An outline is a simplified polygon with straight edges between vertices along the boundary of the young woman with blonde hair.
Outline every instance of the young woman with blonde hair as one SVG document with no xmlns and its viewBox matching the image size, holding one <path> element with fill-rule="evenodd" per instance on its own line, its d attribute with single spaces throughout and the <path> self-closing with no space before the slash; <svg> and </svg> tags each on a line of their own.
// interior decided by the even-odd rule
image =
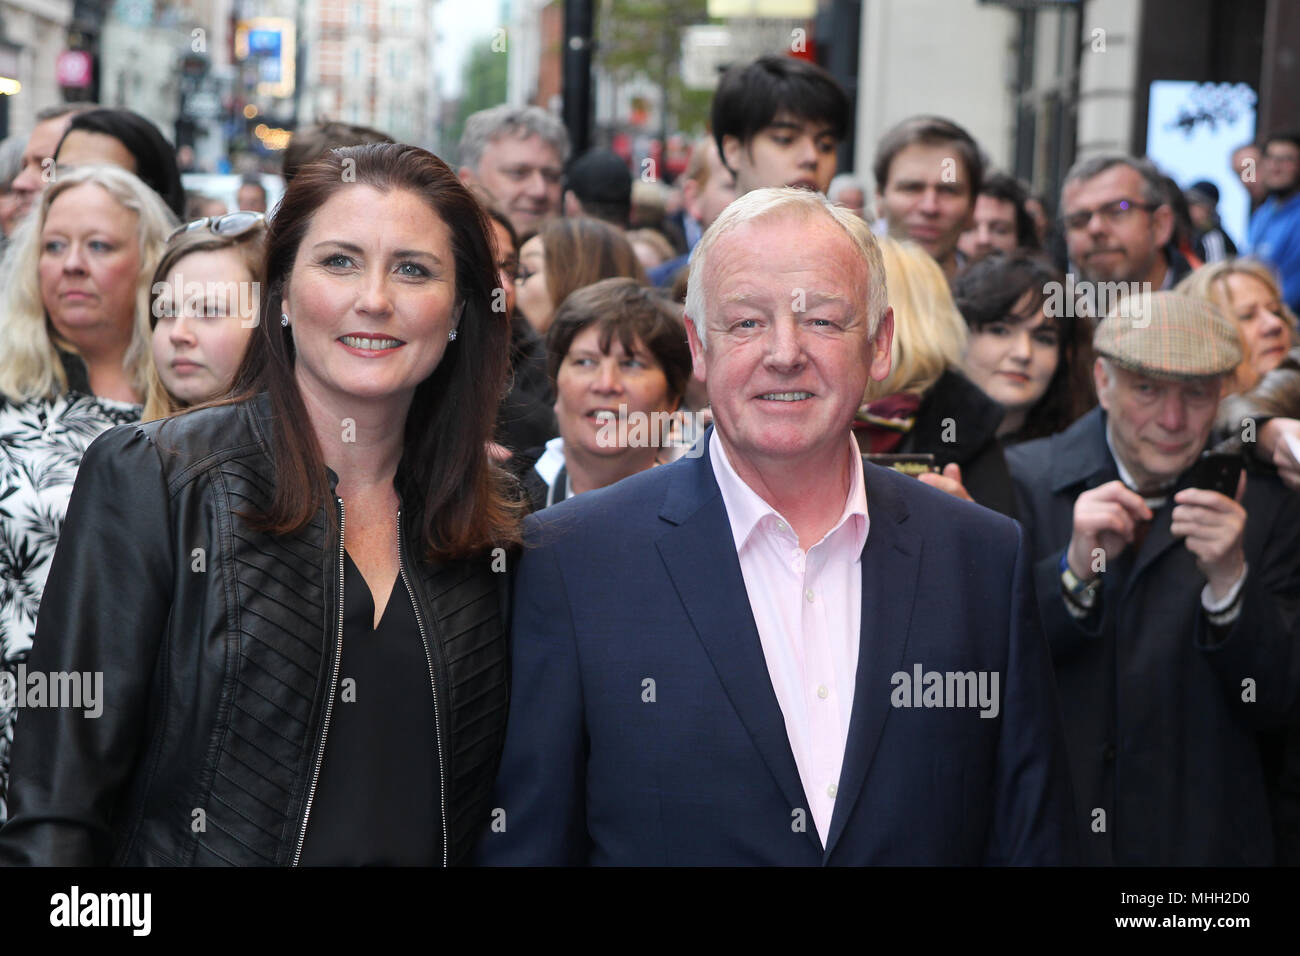
<svg viewBox="0 0 1300 956">
<path fill-rule="evenodd" d="M 878 238 L 885 266 L 889 303 L 894 313 L 891 374 L 885 379 L 869 386 L 855 423 L 855 433 L 864 453 L 931 454 L 943 473 L 921 476 L 928 484 L 1006 514 L 1015 514 L 1012 486 L 997 432 L 1004 411 L 961 373 L 967 344 L 967 326 L 955 304 L 942 269 L 918 244 Z"/>
</svg>

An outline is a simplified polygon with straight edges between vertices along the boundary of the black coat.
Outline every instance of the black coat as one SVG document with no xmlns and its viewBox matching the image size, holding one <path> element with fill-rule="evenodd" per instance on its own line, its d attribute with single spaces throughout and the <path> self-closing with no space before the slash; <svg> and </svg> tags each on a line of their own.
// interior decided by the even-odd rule
<svg viewBox="0 0 1300 956">
<path fill-rule="evenodd" d="M 1082 624 L 1068 614 L 1060 587 L 1060 560 L 1072 534 L 1074 500 L 1084 491 L 1116 479 L 1119 473 L 1105 440 L 1105 413 L 1096 408 L 1060 434 L 1010 448 L 1007 453 L 1035 563 L 1034 574 L 1040 612 L 1052 652 L 1063 707 L 1085 859 L 1097 864 L 1180 865 L 1255 865 L 1273 862 L 1273 828 L 1257 732 L 1295 719 L 1300 701 L 1300 499 L 1267 474 L 1249 474 L 1243 505 L 1248 514 L 1244 544 L 1248 566 L 1242 614 L 1230 628 L 1212 628 L 1201 606 L 1203 579 L 1190 552 L 1170 531 L 1172 499 L 1158 510 L 1139 552 L 1126 551 L 1103 572 L 1099 608 Z M 1253 681 L 1255 701 L 1244 701 L 1243 681 Z M 1097 829 L 1097 810 L 1104 811 L 1104 831 Z"/>
<path fill-rule="evenodd" d="M 264 398 L 207 409 L 166 421 L 114 428 L 94 442 L 84 455 L 42 601 L 29 671 L 103 673 L 103 713 L 95 720 L 70 707 L 31 708 L 22 714 L 14 742 L 9 821 L 0 833 L 0 862 L 50 865 L 286 865 L 295 861 L 303 840 L 341 651 L 342 544 L 332 502 L 297 534 L 272 537 L 251 528 L 243 513 L 266 508 L 273 486 L 270 403 Z M 435 564 L 417 559 L 412 515 L 403 513 L 398 543 L 405 578 L 409 580 L 436 691 L 436 750 L 443 796 L 443 862 L 456 863 L 465 857 L 490 814 L 488 802 L 503 743 L 507 710 L 506 574 L 493 573 L 489 558 Z"/>
<path fill-rule="evenodd" d="M 547 373 L 545 343 L 518 311 L 512 320 L 510 352 L 511 380 L 509 389 L 498 408 L 496 440 L 514 453 L 541 445 L 559 433 L 553 409 L 555 399 Z"/>
<path fill-rule="evenodd" d="M 977 503 L 1011 517 L 1016 517 L 1015 499 L 1003 450 L 995 434 L 1004 414 L 1001 406 L 960 373 L 948 370 L 923 394 L 914 425 L 897 448 L 898 453 L 931 453 L 940 467 L 953 462 L 960 466 L 964 486 Z"/>
</svg>

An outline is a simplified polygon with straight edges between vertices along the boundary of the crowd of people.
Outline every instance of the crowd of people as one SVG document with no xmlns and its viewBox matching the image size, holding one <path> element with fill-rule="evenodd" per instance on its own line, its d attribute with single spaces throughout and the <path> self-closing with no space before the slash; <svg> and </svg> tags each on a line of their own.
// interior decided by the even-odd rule
<svg viewBox="0 0 1300 956">
<path fill-rule="evenodd" d="M 273 210 L 258 176 L 243 181 L 236 211 L 184 190 L 174 151 L 150 121 L 128 110 L 73 103 L 42 111 L 30 136 L 0 144 L 0 680 L 0 861 L 45 864 L 960 864 L 1253 865 L 1300 862 L 1300 134 L 1277 132 L 1235 156 L 1254 210 L 1242 255 L 1220 225 L 1213 183 L 1182 188 L 1145 157 L 1083 157 L 1051 198 L 989 165 L 984 148 L 956 121 L 910 116 L 879 139 L 868 181 L 836 166 L 852 103 L 830 74 L 803 60 L 766 55 L 721 77 L 705 135 L 671 190 L 605 148 L 572 157 L 564 125 L 542 108 L 499 106 L 469 117 L 453 164 L 373 129 L 332 122 L 296 131 L 283 158 L 284 195 Z M 33 693 L 102 675 L 102 713 Z"/>
</svg>

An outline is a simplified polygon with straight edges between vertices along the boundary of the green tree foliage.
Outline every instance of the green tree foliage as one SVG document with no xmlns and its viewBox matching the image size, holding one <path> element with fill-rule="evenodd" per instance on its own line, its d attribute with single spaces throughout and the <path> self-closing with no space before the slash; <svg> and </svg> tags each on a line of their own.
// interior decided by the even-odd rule
<svg viewBox="0 0 1300 956">
<path fill-rule="evenodd" d="M 461 94 L 454 122 L 444 131 L 441 140 L 445 159 L 460 159 L 453 156 L 463 131 L 466 119 L 475 112 L 505 103 L 507 93 L 508 52 L 494 51 L 491 37 L 481 39 L 471 49 L 462 74 Z"/>
<path fill-rule="evenodd" d="M 595 29 L 597 61 L 603 69 L 623 81 L 641 73 L 666 90 L 668 119 L 666 133 L 678 130 L 690 133 L 702 132 L 707 121 L 711 92 L 687 90 L 681 82 L 680 71 L 681 44 L 684 27 L 709 22 L 706 0 L 601 0 Z"/>
</svg>

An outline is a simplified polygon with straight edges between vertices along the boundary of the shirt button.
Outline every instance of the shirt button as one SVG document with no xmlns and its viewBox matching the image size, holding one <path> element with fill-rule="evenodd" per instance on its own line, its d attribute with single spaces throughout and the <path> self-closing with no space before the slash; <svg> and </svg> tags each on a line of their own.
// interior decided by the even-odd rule
<svg viewBox="0 0 1300 956">
<path fill-rule="evenodd" d="M 821 699 L 826 699 L 829 693 L 828 688 L 824 685 L 818 687 L 817 692 L 817 696 Z"/>
<path fill-rule="evenodd" d="M 816 599 L 812 588 L 805 591 L 805 596 L 808 602 L 812 603 Z"/>
<path fill-rule="evenodd" d="M 834 798 L 837 793 L 837 785 L 832 784 L 827 787 L 827 793 L 829 797 Z"/>
<path fill-rule="evenodd" d="M 778 521 L 776 527 L 779 532 L 784 532 L 788 530 L 786 524 L 782 522 Z"/>
</svg>

